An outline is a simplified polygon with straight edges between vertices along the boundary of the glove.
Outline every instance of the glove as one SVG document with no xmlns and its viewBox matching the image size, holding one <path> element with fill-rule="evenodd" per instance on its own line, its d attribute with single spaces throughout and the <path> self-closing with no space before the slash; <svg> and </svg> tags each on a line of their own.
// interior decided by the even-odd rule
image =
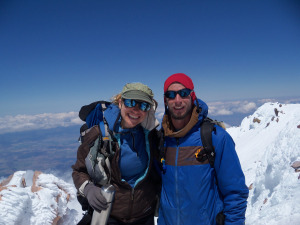
<svg viewBox="0 0 300 225">
<path fill-rule="evenodd" d="M 102 189 L 96 186 L 92 183 L 88 183 L 85 187 L 83 192 L 86 197 L 88 201 L 90 206 L 95 210 L 100 213 L 102 209 L 103 210 L 104 210 L 108 208 L 108 206 L 106 198 L 102 195 L 101 190 Z"/>
</svg>

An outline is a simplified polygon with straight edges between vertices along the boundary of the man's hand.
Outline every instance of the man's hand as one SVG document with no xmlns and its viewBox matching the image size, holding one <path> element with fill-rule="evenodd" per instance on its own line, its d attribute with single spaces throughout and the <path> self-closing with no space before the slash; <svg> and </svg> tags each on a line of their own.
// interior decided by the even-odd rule
<svg viewBox="0 0 300 225">
<path fill-rule="evenodd" d="M 100 188 L 96 186 L 92 183 L 88 183 L 85 187 L 84 190 L 84 194 L 86 197 L 91 207 L 95 210 L 100 213 L 101 211 L 107 209 L 108 206 L 105 198 L 102 194 L 101 192 L 101 188 Z"/>
</svg>

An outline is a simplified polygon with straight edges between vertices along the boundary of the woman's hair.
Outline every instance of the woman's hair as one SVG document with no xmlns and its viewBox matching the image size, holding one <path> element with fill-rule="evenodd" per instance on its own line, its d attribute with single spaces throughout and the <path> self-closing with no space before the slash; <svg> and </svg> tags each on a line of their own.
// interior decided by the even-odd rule
<svg viewBox="0 0 300 225">
<path fill-rule="evenodd" d="M 113 104 L 118 105 L 119 104 L 119 100 L 122 99 L 122 94 L 120 93 L 118 94 L 114 96 L 113 96 L 111 100 Z"/>
</svg>

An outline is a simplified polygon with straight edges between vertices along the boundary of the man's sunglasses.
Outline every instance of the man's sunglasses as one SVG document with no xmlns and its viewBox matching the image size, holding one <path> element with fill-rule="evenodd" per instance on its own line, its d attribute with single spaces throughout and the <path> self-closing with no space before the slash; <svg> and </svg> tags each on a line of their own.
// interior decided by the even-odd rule
<svg viewBox="0 0 300 225">
<path fill-rule="evenodd" d="M 164 94 L 165 97 L 171 99 L 175 99 L 176 95 L 178 94 L 183 98 L 189 96 L 192 91 L 193 90 L 191 90 L 187 88 L 183 89 L 182 89 L 178 91 L 166 91 Z"/>
<path fill-rule="evenodd" d="M 151 106 L 149 103 L 135 100 L 133 99 L 123 99 L 124 104 L 125 106 L 130 108 L 134 107 L 138 104 L 139 105 L 139 109 L 144 112 L 146 112 L 150 110 Z"/>
</svg>

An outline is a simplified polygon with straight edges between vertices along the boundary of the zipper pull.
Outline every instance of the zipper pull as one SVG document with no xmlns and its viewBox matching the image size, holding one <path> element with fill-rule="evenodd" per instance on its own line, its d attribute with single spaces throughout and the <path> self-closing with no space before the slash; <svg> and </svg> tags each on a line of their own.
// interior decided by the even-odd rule
<svg viewBox="0 0 300 225">
<path fill-rule="evenodd" d="M 176 138 L 176 141 L 178 147 L 179 145 L 179 138 Z"/>
<path fill-rule="evenodd" d="M 161 158 L 162 172 L 164 175 L 166 171 L 165 159 L 163 158 Z"/>
</svg>

